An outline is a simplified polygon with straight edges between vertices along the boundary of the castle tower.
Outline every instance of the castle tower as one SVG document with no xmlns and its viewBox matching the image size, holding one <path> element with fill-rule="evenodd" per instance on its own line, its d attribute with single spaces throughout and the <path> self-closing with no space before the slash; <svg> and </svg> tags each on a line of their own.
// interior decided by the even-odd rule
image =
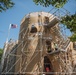
<svg viewBox="0 0 76 75">
<path fill-rule="evenodd" d="M 66 49 L 63 48 L 64 44 L 67 46 L 68 43 L 69 45 L 68 39 L 66 42 L 64 39 L 59 30 L 59 19 L 55 16 L 49 13 L 43 12 L 33 12 L 35 13 L 30 13 L 28 14 L 22 19 L 20 29 L 19 37 L 19 41 L 18 45 L 17 52 L 18 57 L 16 57 L 16 61 L 17 61 L 15 68 L 15 72 L 19 74 L 30 75 L 40 75 L 44 74 L 49 75 L 60 75 L 57 73 L 65 72 L 65 70 L 67 71 L 71 71 L 65 68 L 63 68 L 67 66 L 60 63 L 63 63 L 61 62 L 66 63 L 65 54 L 66 56 Z M 55 43 L 58 44 L 58 51 L 55 51 L 55 45 L 54 45 Z M 61 61 L 60 57 L 63 58 L 64 62 L 62 61 Z M 63 41 L 65 42 L 62 42 Z"/>
</svg>

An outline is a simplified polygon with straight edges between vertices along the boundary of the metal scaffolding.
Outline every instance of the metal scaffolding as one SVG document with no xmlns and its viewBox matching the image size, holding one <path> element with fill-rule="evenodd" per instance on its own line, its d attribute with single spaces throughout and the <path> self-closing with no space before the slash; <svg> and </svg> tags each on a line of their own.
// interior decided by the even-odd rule
<svg viewBox="0 0 76 75">
<path fill-rule="evenodd" d="M 7 60 L 6 67 L 5 65 L 3 72 L 2 70 L 2 74 L 6 74 L 4 75 L 11 74 L 18 74 L 33 75 L 38 74 L 36 75 L 48 74 L 63 75 L 68 74 L 66 75 L 71 75 L 72 70 L 72 66 L 71 63 L 68 63 L 69 60 L 66 58 L 68 58 L 67 53 L 68 46 L 70 45 L 70 41 L 67 37 L 67 39 L 64 39 L 64 36 L 60 29 L 60 21 L 61 17 L 59 16 L 60 14 L 60 12 L 58 16 L 57 14 L 56 16 L 57 12 L 59 12 L 59 9 L 58 9 L 52 13 L 54 14 L 52 15 L 56 15 L 54 16 L 53 17 L 49 16 L 50 20 L 51 19 L 53 20 L 47 24 L 43 24 L 42 21 L 42 16 L 41 18 L 42 13 L 40 14 L 39 15 L 39 23 L 41 24 L 40 27 L 40 29 L 41 27 L 40 32 L 38 32 L 31 35 L 31 34 L 29 31 L 29 25 L 27 28 L 23 28 L 19 34 L 19 35 L 25 31 L 25 33 L 23 35 L 22 40 L 18 39 L 20 40 L 18 45 L 10 52 L 7 55 L 4 59 L 4 60 L 6 59 Z M 50 27 L 50 28 L 52 32 L 53 35 L 54 33 L 56 37 L 57 36 L 60 40 L 58 46 L 58 50 L 56 51 L 54 50 L 49 53 L 47 52 L 48 50 L 46 43 L 46 41 L 47 39 L 51 41 L 53 38 L 53 42 L 56 42 L 56 40 L 54 41 L 53 37 L 52 39 L 52 34 L 51 36 L 48 32 L 49 36 L 45 36 L 46 33 L 45 30 L 42 31 L 43 26 L 46 30 L 47 28 L 47 33 L 48 31 L 50 32 L 48 28 Z M 51 62 L 53 66 L 54 69 L 54 63 L 53 63 L 55 60 L 58 64 L 58 65 L 60 72 L 57 71 L 56 73 L 56 71 L 52 72 L 45 72 L 44 69 L 44 57 L 47 56 Z M 29 49 L 29 45 L 33 43 L 28 43 L 30 42 L 34 42 L 37 41 L 36 47 L 35 48 L 34 46 L 35 50 Z M 15 72 L 15 67 L 19 62 L 19 71 Z M 21 51 L 20 52 L 22 53 L 18 54 L 16 53 L 18 48 L 21 47 Z M 10 64 L 12 61 L 13 59 L 14 61 L 12 67 Z M 53 11 L 53 9 L 50 11 L 48 12 L 51 12 Z M 56 24 L 52 26 L 52 24 L 54 24 L 55 22 Z M 66 65 L 68 64 L 71 66 Z M 62 11 L 64 13 L 61 9 L 60 11 Z M 23 40 L 24 38 L 25 40 L 25 41 Z M 30 35 L 32 36 L 31 38 Z M 29 16 L 30 17 L 30 13 Z M 30 20 L 30 18 L 28 19 Z M 35 70 L 34 68 L 35 66 Z"/>
</svg>

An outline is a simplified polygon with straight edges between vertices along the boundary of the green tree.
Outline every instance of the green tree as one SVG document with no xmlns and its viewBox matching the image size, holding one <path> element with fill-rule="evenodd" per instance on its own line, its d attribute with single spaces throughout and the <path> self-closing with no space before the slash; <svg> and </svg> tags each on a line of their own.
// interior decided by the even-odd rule
<svg viewBox="0 0 76 75">
<path fill-rule="evenodd" d="M 13 7 L 14 3 L 10 0 L 0 0 L 0 12 L 5 11 L 10 8 Z"/>
<path fill-rule="evenodd" d="M 67 28 L 70 29 L 71 32 L 73 32 L 73 35 L 70 37 L 68 37 L 72 40 L 70 41 L 74 41 L 72 42 L 76 41 L 76 12 L 75 14 L 68 16 L 70 15 L 67 15 L 63 17 L 62 18 L 61 23 L 65 25 L 66 25 Z"/>
<path fill-rule="evenodd" d="M 76 14 L 72 14 L 74 15 L 67 15 L 63 17 L 62 18 L 61 23 L 65 25 L 66 25 L 67 28 L 71 30 L 69 31 L 76 33 Z"/>
<path fill-rule="evenodd" d="M 72 42 L 75 42 L 76 40 L 76 33 L 74 33 L 70 38 Z"/>
<path fill-rule="evenodd" d="M 63 17 L 62 18 L 61 22 L 64 26 L 65 24 L 67 28 L 70 29 L 71 32 L 73 32 L 73 35 L 70 37 L 71 41 L 76 41 L 76 14 L 72 14 L 74 15 L 67 15 Z M 61 8 L 69 1 L 71 0 L 32 0 L 36 3 L 35 4 L 39 5 L 39 4 L 45 7 L 47 7 L 51 5 L 55 7 L 56 8 Z M 76 0 L 75 0 L 75 1 L 76 1 Z"/>
<path fill-rule="evenodd" d="M 39 4 L 45 7 L 47 7 L 51 5 L 57 8 L 60 8 L 64 6 L 64 4 L 65 4 L 69 1 L 67 0 L 32 0 L 34 1 L 36 5 L 40 5 Z"/>
<path fill-rule="evenodd" d="M 3 51 L 3 49 L 0 49 L 0 62 L 2 57 Z"/>
</svg>

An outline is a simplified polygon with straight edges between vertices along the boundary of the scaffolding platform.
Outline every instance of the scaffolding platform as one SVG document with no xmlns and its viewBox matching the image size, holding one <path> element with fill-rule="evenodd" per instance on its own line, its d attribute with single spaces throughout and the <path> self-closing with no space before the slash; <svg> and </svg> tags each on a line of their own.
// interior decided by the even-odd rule
<svg viewBox="0 0 76 75">
<path fill-rule="evenodd" d="M 48 24 L 44 24 L 44 26 L 51 27 L 52 27 L 58 23 L 59 23 L 59 20 L 57 18 L 53 18 L 53 20 L 51 20 Z"/>
<path fill-rule="evenodd" d="M 47 53 L 47 54 L 51 55 L 55 54 L 59 54 L 61 52 L 68 52 L 66 50 L 60 49 L 62 50 L 58 50 Z"/>
<path fill-rule="evenodd" d="M 48 27 L 52 27 L 58 23 L 59 23 L 59 20 L 56 18 L 54 18 L 50 23 L 49 21 Z"/>
</svg>

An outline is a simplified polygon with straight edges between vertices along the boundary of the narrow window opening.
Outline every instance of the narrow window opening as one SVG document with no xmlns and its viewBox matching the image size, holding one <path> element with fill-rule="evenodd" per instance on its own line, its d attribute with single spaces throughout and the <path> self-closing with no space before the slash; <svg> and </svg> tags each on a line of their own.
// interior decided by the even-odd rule
<svg viewBox="0 0 76 75">
<path fill-rule="evenodd" d="M 49 18 L 45 16 L 44 23 L 44 24 L 48 24 L 49 22 Z"/>
<path fill-rule="evenodd" d="M 30 33 L 36 33 L 37 32 L 37 28 L 33 25 L 32 25 Z"/>
<path fill-rule="evenodd" d="M 44 59 L 44 72 L 53 72 L 53 68 L 51 63 L 47 56 L 45 56 Z M 52 74 L 45 74 L 48 75 L 54 75 Z"/>
</svg>

